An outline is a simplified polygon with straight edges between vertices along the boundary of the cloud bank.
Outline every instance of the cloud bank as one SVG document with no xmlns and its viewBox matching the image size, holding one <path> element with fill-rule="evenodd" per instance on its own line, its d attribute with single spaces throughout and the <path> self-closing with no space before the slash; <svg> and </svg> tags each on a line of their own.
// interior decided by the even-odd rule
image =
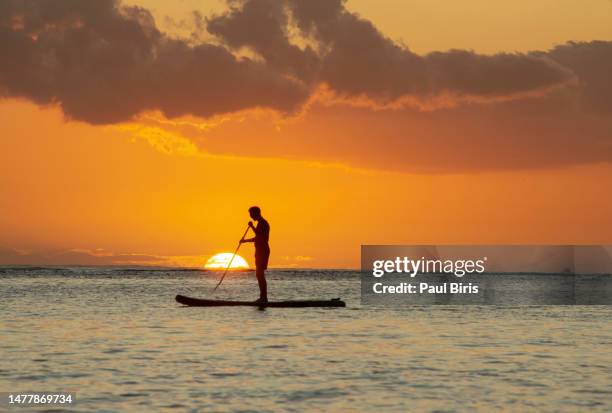
<svg viewBox="0 0 612 413">
<path fill-rule="evenodd" d="M 385 36 L 373 23 L 347 9 L 343 0 L 253 0 L 229 1 L 226 12 L 198 20 L 200 28 L 207 31 L 211 40 L 178 39 L 160 31 L 148 9 L 125 6 L 115 0 L 6 0 L 0 3 L 0 97 L 23 98 L 42 105 L 58 105 L 68 118 L 95 124 L 113 124 L 127 121 L 144 112 L 159 111 L 168 119 L 189 115 L 204 118 L 256 108 L 270 109 L 284 115 L 294 114 L 322 99 L 371 111 L 364 116 L 362 109 L 352 109 L 360 126 L 350 137 L 332 135 L 349 110 L 333 108 L 329 118 L 314 112 L 309 118 L 329 124 L 328 130 L 316 130 L 331 136 L 328 144 L 316 147 L 304 131 L 313 130 L 308 126 L 290 132 L 294 140 L 289 146 L 280 139 L 240 130 L 243 135 L 267 145 L 267 155 L 339 161 L 359 166 L 423 172 L 560 166 L 612 160 L 612 81 L 612 42 L 567 43 L 546 51 L 484 55 L 465 50 L 451 50 L 419 55 Z M 252 149 L 235 149 L 238 144 L 213 140 L 210 152 L 257 155 Z M 416 154 L 422 161 L 406 162 L 407 154 Z M 433 158 L 435 144 L 441 148 Z"/>
<path fill-rule="evenodd" d="M 190 46 L 187 41 L 170 38 L 158 30 L 149 11 L 138 7 L 126 7 L 113 0 L 82 1 L 78 0 L 7 0 L 0 3 L 0 94 L 9 97 L 23 97 L 39 104 L 59 104 L 67 117 L 95 124 L 106 124 L 124 121 L 143 111 L 160 110 L 169 117 L 191 114 L 204 117 L 256 107 L 264 107 L 284 112 L 292 112 L 307 98 L 308 92 L 300 83 L 287 77 L 264 62 L 236 57 L 224 47 L 204 43 Z"/>
<path fill-rule="evenodd" d="M 125 121 L 144 111 L 161 110 L 168 118 L 189 114 L 204 117 L 258 107 L 268 108 L 286 113 L 295 112 L 322 84 L 342 98 L 362 97 L 378 104 L 390 104 L 409 97 L 424 102 L 441 96 L 489 99 L 542 91 L 573 79 L 572 72 L 544 55 L 507 54 L 486 56 L 467 51 L 455 50 L 420 56 L 386 38 L 372 23 L 348 11 L 342 1 L 298 0 L 251 0 L 231 2 L 227 13 L 207 18 L 206 29 L 217 38 L 219 44 L 205 43 L 192 44 L 186 40 L 174 39 L 159 31 L 150 12 L 142 8 L 123 6 L 114 0 L 5 0 L 0 5 L 0 87 L 4 96 L 26 98 L 40 104 L 58 103 L 68 117 L 96 124 Z M 247 50 L 252 57 L 238 57 L 239 50 Z M 297 32 L 296 39 L 289 38 L 292 29 Z"/>
</svg>

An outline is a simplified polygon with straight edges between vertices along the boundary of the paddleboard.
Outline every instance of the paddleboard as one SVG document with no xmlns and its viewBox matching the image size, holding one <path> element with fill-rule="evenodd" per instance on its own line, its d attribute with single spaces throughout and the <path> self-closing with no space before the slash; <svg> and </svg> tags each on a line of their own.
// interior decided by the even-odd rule
<svg viewBox="0 0 612 413">
<path fill-rule="evenodd" d="M 346 307 L 346 303 L 339 298 L 328 300 L 311 300 L 289 301 L 271 301 L 264 303 L 249 301 L 238 301 L 216 300 L 212 300 L 193 298 L 181 295 L 176 295 L 176 301 L 187 306 L 215 307 L 218 306 L 243 306 L 266 307 L 281 307 L 292 308 L 315 307 Z"/>
</svg>

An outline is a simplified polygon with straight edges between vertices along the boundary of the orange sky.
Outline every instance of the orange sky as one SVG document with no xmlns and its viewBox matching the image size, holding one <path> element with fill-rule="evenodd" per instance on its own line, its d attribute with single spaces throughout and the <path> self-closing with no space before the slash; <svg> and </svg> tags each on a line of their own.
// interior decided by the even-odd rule
<svg viewBox="0 0 612 413">
<path fill-rule="evenodd" d="M 95 125 L 67 119 L 58 105 L 39 106 L 27 99 L 8 96 L 0 102 L 0 189 L 0 263 L 130 263 L 201 266 L 215 252 L 232 251 L 248 220 L 247 207 L 257 203 L 271 224 L 272 267 L 358 267 L 360 244 L 476 243 L 485 244 L 609 244 L 612 240 L 612 197 L 608 189 L 612 181 L 610 113 L 575 113 L 572 105 L 559 106 L 568 99 L 569 88 L 508 103 L 472 103 L 454 102 L 451 108 L 415 109 L 314 101 L 289 116 L 266 110 L 245 110 L 206 117 L 184 115 L 170 120 L 156 111 L 147 111 L 130 119 Z M 382 32 L 409 45 L 417 54 L 457 47 L 483 52 L 546 50 L 567 40 L 612 39 L 612 30 L 603 17 L 612 15 L 612 2 L 596 0 L 587 7 L 577 1 L 516 2 L 505 5 L 473 0 L 460 7 L 454 1 L 371 2 L 353 0 L 346 7 L 372 20 Z M 223 3 L 213 2 L 140 0 L 136 3 L 151 9 L 162 28 L 164 14 L 179 20 L 197 5 L 202 12 L 224 9 Z M 252 264 L 252 246 L 245 246 L 242 255 Z"/>
</svg>

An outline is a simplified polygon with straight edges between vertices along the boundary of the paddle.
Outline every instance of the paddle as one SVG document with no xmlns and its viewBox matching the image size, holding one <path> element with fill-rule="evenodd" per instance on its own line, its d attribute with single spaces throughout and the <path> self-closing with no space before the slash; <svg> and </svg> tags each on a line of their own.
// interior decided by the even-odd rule
<svg viewBox="0 0 612 413">
<path fill-rule="evenodd" d="M 227 268 L 226 268 L 224 273 L 220 280 L 213 290 L 213 293 L 217 289 L 222 282 L 231 266 L 232 263 L 242 243 L 243 242 L 239 242 L 238 246 L 234 252 L 232 257 L 228 264 Z M 241 239 L 241 241 L 244 239 L 248 232 L 250 227 L 250 225 L 249 225 L 243 235 Z"/>
</svg>

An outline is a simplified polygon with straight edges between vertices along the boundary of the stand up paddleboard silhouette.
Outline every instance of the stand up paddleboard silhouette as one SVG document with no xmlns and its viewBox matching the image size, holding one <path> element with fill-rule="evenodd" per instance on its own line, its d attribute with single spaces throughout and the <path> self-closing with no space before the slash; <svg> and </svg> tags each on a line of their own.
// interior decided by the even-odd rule
<svg viewBox="0 0 612 413">
<path fill-rule="evenodd" d="M 212 291 L 216 291 L 223 281 L 240 247 L 244 243 L 253 243 L 255 247 L 255 272 L 258 283 L 260 295 L 258 299 L 252 302 L 246 301 L 233 301 L 211 300 L 192 298 L 180 295 L 176 295 L 176 301 L 188 306 L 239 306 L 278 307 L 344 307 L 345 303 L 339 299 L 325 300 L 282 301 L 272 302 L 268 301 L 267 292 L 267 282 L 265 276 L 266 269 L 267 271 L 270 254 L 269 238 L 270 234 L 270 226 L 267 220 L 262 216 L 261 210 L 258 206 L 252 206 L 248 211 L 251 219 L 257 222 L 256 226 L 250 221 L 233 254 L 223 275 L 218 283 Z M 251 228 L 256 236 L 248 239 L 244 239 Z"/>
</svg>

